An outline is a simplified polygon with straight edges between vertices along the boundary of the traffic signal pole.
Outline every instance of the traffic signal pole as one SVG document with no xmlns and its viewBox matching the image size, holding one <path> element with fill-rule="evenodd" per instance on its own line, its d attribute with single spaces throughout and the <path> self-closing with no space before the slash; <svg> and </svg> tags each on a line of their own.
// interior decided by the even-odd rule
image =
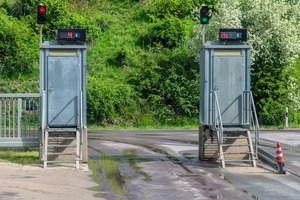
<svg viewBox="0 0 300 200">
<path fill-rule="evenodd" d="M 40 32 L 39 30 L 40 38 L 40 45 L 42 45 L 42 32 L 43 24 L 41 24 L 40 27 Z"/>
<path fill-rule="evenodd" d="M 205 42 L 205 26 L 203 23 L 202 28 L 202 44 L 206 43 Z"/>
</svg>

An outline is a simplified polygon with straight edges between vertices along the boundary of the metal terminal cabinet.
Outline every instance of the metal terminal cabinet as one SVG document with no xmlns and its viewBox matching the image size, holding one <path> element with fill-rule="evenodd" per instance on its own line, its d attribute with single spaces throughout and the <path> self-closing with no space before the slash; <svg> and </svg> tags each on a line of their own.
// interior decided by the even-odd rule
<svg viewBox="0 0 300 200">
<path fill-rule="evenodd" d="M 42 43 L 40 50 L 40 93 L 42 101 L 41 107 L 46 109 L 42 109 L 41 122 L 45 122 L 41 127 L 63 128 L 74 127 L 79 128 L 82 126 L 86 126 L 86 47 L 83 45 L 60 45 L 55 42 L 47 42 Z"/>
<path fill-rule="evenodd" d="M 201 46 L 200 57 L 201 55 L 200 70 L 200 113 L 199 120 L 200 124 L 199 131 L 199 159 L 219 160 L 223 168 L 225 168 L 225 162 L 249 162 L 256 167 L 258 135 L 258 121 L 256 115 L 252 94 L 250 90 L 250 46 L 238 42 L 232 43 L 208 42 Z M 255 138 L 253 141 L 250 129 L 253 126 L 255 130 Z"/>
<path fill-rule="evenodd" d="M 76 155 L 77 165 L 79 157 L 85 160 L 87 156 L 86 151 L 86 112 L 86 46 L 82 45 L 61 45 L 56 42 L 45 41 L 40 47 L 40 84 L 41 116 L 42 140 L 44 151 L 44 163 L 46 159 L 45 167 L 51 161 L 47 161 L 47 155 L 51 153 L 54 155 L 63 154 L 63 152 L 50 152 L 49 148 L 55 146 L 49 142 L 52 136 L 56 138 L 61 137 L 61 143 L 56 145 L 56 149 L 70 147 L 72 143 L 65 144 L 67 143 L 62 138 L 71 140 L 74 133 L 74 143 L 78 144 L 73 146 L 77 149 Z"/>
<path fill-rule="evenodd" d="M 215 124 L 215 111 L 216 109 L 214 103 L 215 99 L 214 92 L 217 94 L 218 102 L 223 124 L 223 126 L 250 126 L 250 94 L 246 93 L 250 90 L 250 45 L 224 45 L 219 42 L 207 42 L 201 47 L 200 80 L 200 124 L 210 126 Z"/>
</svg>

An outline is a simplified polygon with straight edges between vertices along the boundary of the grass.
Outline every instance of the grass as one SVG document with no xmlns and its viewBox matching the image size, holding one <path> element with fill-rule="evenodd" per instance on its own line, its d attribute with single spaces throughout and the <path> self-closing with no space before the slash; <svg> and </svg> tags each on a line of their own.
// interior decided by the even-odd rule
<svg viewBox="0 0 300 200">
<path fill-rule="evenodd" d="M 107 183 L 110 185 L 111 191 L 114 194 L 126 194 L 127 192 L 127 191 L 123 189 L 123 184 L 124 186 L 125 182 L 120 174 L 117 164 L 117 162 L 111 158 L 107 157 L 103 157 L 100 159 L 101 165 L 104 170 L 105 176 L 107 180 Z"/>
<path fill-rule="evenodd" d="M 156 125 L 142 126 L 138 126 L 138 127 L 131 124 L 118 125 L 108 126 L 103 126 L 92 124 L 90 125 L 88 125 L 89 130 L 197 130 L 199 127 L 199 125 L 194 124 L 182 126 L 163 125 Z"/>
<path fill-rule="evenodd" d="M 286 125 L 284 124 L 280 124 L 282 125 L 275 125 L 271 126 L 271 125 L 268 126 L 264 125 L 260 125 L 260 129 L 266 130 L 271 129 L 285 129 Z M 294 129 L 300 128 L 300 124 L 298 123 L 289 123 L 288 126 L 288 128 L 296 128 Z"/>
<path fill-rule="evenodd" d="M 15 151 L 11 150 L 0 150 L 0 162 L 9 162 L 21 164 L 25 165 L 28 164 L 41 164 L 42 162 L 39 157 L 39 153 L 38 151 L 22 150 Z"/>
<path fill-rule="evenodd" d="M 98 184 L 98 185 L 91 188 L 89 188 L 89 190 L 96 191 L 98 192 L 95 195 L 94 193 L 94 197 L 97 197 L 102 198 L 103 196 L 104 195 L 100 192 L 99 192 L 101 187 L 101 183 L 100 172 L 101 167 L 99 163 L 94 161 L 91 159 L 89 159 L 88 162 L 89 169 L 91 170 L 92 174 L 90 176 L 94 182 Z"/>
<path fill-rule="evenodd" d="M 126 194 L 127 192 L 128 191 L 123 189 L 123 184 L 124 186 L 125 182 L 123 178 L 120 174 L 120 172 L 118 168 L 118 165 L 116 160 L 107 156 L 105 153 L 100 150 L 89 147 L 90 148 L 91 148 L 98 152 L 101 156 L 99 164 L 97 167 L 100 167 L 98 171 L 93 172 L 93 173 L 92 177 L 100 176 L 100 169 L 103 171 L 106 179 L 106 181 L 110 187 L 112 195 L 113 194 Z M 91 162 L 90 160 L 90 164 L 93 164 L 92 160 Z M 97 181 L 99 180 L 97 179 L 96 179 Z"/>
<path fill-rule="evenodd" d="M 89 167 L 92 172 L 91 178 L 92 178 L 94 182 L 98 183 L 99 185 L 89 189 L 95 191 L 100 191 L 102 186 L 101 185 L 101 172 L 104 173 L 107 184 L 110 186 L 110 190 L 111 194 L 119 195 L 126 194 L 128 190 L 124 190 L 123 187 L 125 183 L 124 179 L 129 177 L 122 177 L 118 168 L 118 164 L 119 160 L 114 158 L 109 157 L 102 151 L 89 146 L 91 148 L 98 152 L 101 156 L 99 162 L 96 162 L 90 159 L 89 158 L 88 163 Z M 135 173 L 139 174 L 144 176 L 144 181 L 148 182 L 152 180 L 151 176 L 144 172 L 141 167 L 138 166 L 138 162 L 141 161 L 133 150 L 124 151 L 124 155 L 127 159 L 130 166 L 134 169 Z M 98 193 L 93 196 L 98 197 L 103 197 L 102 193 Z M 121 199 L 125 198 L 119 197 L 115 197 L 114 200 Z"/>
</svg>

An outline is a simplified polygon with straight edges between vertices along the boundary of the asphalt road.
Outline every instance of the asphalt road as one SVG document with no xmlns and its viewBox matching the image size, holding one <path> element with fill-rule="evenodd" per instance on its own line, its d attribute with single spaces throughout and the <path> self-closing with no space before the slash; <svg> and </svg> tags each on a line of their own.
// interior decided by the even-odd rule
<svg viewBox="0 0 300 200">
<path fill-rule="evenodd" d="M 228 165 L 225 169 L 221 169 L 219 163 L 198 161 L 198 131 L 89 131 L 89 157 L 97 161 L 101 156 L 97 150 L 99 150 L 107 156 L 116 160 L 120 174 L 124 178 L 123 189 L 128 192 L 124 194 L 113 194 L 103 171 L 101 171 L 102 185 L 101 191 L 105 199 L 123 198 L 132 200 L 139 199 L 176 200 L 177 199 L 288 199 L 295 200 L 300 198 L 300 178 L 292 174 L 282 175 L 276 174 L 277 171 L 260 162 L 256 169 L 248 165 Z M 290 152 L 283 152 L 286 160 L 286 165 L 294 167 L 294 171 L 299 170 L 299 153 L 298 149 L 300 144 L 299 139 L 300 133 L 296 132 L 287 134 L 283 137 L 281 131 L 275 134 L 272 132 L 261 132 L 261 140 L 271 147 L 265 146 L 272 152 L 272 143 L 279 139 L 283 147 L 292 147 Z M 141 171 L 138 171 L 130 165 L 132 159 L 125 156 L 127 150 L 135 153 L 134 161 Z"/>
<path fill-rule="evenodd" d="M 260 134 L 261 142 L 261 148 L 270 154 L 275 156 L 276 150 L 276 146 L 277 142 L 280 142 L 282 151 L 283 151 L 283 155 L 285 160 L 285 168 L 289 171 L 299 176 L 300 176 L 300 130 L 277 130 L 275 131 L 262 131 L 261 136 Z"/>
<path fill-rule="evenodd" d="M 260 148 L 267 152 L 274 157 L 275 161 L 277 146 L 277 142 L 280 142 L 283 151 L 283 155 L 285 160 L 285 169 L 288 173 L 284 175 L 274 173 L 269 174 L 264 173 L 260 174 L 253 174 L 250 176 L 246 176 L 242 171 L 243 178 L 239 178 L 236 171 L 232 172 L 228 169 L 226 169 L 225 176 L 238 188 L 246 191 L 251 194 L 255 197 L 259 199 L 275 200 L 284 199 L 295 200 L 300 199 L 300 166 L 299 162 L 300 152 L 299 150 L 300 146 L 300 130 L 275 130 L 271 131 L 261 131 L 260 136 Z M 262 163 L 261 162 L 260 166 L 268 169 L 268 166 Z M 271 172 L 274 169 L 269 168 Z"/>
</svg>

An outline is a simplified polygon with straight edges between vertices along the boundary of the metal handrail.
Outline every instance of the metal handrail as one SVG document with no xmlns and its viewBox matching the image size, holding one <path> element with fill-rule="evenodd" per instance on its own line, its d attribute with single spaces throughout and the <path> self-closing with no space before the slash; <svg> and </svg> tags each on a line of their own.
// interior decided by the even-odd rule
<svg viewBox="0 0 300 200">
<path fill-rule="evenodd" d="M 258 156 L 258 146 L 260 142 L 259 141 L 259 126 L 256 110 L 253 97 L 251 90 L 250 92 L 251 102 L 253 114 L 254 114 L 254 118 L 253 122 L 255 125 L 255 152 L 257 158 Z M 252 117 L 253 119 L 253 115 L 251 115 Z"/>
<path fill-rule="evenodd" d="M 251 91 L 244 91 L 244 92 L 249 94 L 250 96 L 251 115 L 251 119 L 253 127 L 254 127 L 255 139 L 255 150 L 256 156 L 258 151 L 259 137 L 259 126 L 257 114 L 254 101 L 253 95 Z"/>
<path fill-rule="evenodd" d="M 258 144 L 259 142 L 259 126 L 257 114 L 254 102 L 253 96 L 251 90 L 250 93 L 251 101 L 254 117 L 254 121 L 256 129 L 255 130 L 255 134 L 257 138 Z"/>
<path fill-rule="evenodd" d="M 221 114 L 219 104 L 217 95 L 216 91 L 211 91 L 211 93 L 214 97 L 213 100 L 213 104 L 215 108 L 214 111 L 215 112 L 214 115 L 214 124 L 215 128 L 217 131 L 217 138 L 218 144 L 223 144 L 223 126 Z"/>
</svg>

